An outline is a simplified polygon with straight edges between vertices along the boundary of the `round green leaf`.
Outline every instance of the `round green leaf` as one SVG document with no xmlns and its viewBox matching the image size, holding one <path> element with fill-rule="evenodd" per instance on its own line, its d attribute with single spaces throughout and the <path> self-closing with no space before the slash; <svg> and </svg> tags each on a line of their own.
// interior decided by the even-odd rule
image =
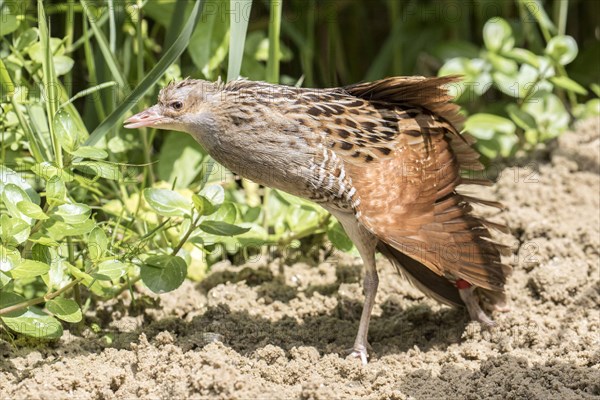
<svg viewBox="0 0 600 400">
<path fill-rule="evenodd" d="M 117 280 L 122 276 L 126 274 L 128 268 L 130 267 L 126 264 L 118 260 L 108 260 L 101 262 L 98 266 L 97 272 L 91 275 L 100 280 Z"/>
<path fill-rule="evenodd" d="M 514 123 L 509 119 L 491 114 L 481 113 L 473 115 L 466 120 L 465 125 L 465 129 L 470 133 L 477 138 L 487 140 L 494 138 L 497 135 L 512 135 L 515 133 L 516 127 Z"/>
<path fill-rule="evenodd" d="M 331 242 L 336 248 L 345 252 L 351 251 L 354 245 L 347 235 L 340 223 L 336 221 L 335 223 L 331 225 L 327 231 L 328 238 Z"/>
<path fill-rule="evenodd" d="M 20 212 L 29 217 L 35 219 L 40 220 L 44 220 L 49 218 L 43 211 L 41 207 L 29 201 L 21 201 L 17 203 L 17 207 Z"/>
<path fill-rule="evenodd" d="M 212 220 L 225 222 L 231 224 L 235 223 L 237 216 L 237 209 L 233 203 L 229 202 L 224 202 L 218 210 L 211 218 Z"/>
<path fill-rule="evenodd" d="M 87 205 L 79 203 L 69 203 L 58 206 L 53 215 L 54 216 L 58 217 L 58 219 L 68 224 L 77 224 L 87 221 L 91 214 L 91 209 Z"/>
<path fill-rule="evenodd" d="M 180 194 L 174 191 L 166 189 L 150 188 L 144 189 L 144 197 L 150 206 L 159 214 L 163 216 L 173 217 L 174 216 L 182 216 L 190 214 L 192 206 L 188 200 Z"/>
<path fill-rule="evenodd" d="M 30 28 L 20 33 L 15 43 L 15 48 L 20 51 L 27 49 L 30 46 L 38 40 L 38 32 L 37 28 Z"/>
<path fill-rule="evenodd" d="M 19 218 L 27 222 L 27 223 L 31 223 L 32 219 L 26 215 L 18 209 L 17 204 L 24 201 L 31 202 L 31 200 L 26 193 L 26 192 L 16 185 L 9 183 L 4 186 L 4 190 L 2 192 L 2 200 L 4 203 L 9 214 L 14 217 Z"/>
<path fill-rule="evenodd" d="M 8 307 L 22 303 L 23 303 L 27 300 L 22 296 L 13 292 L 7 291 L 0 291 L 0 309 L 8 308 Z M 17 317 L 21 315 L 27 311 L 27 308 L 22 308 L 24 309 L 10 312 L 12 313 L 5 314 L 6 317 Z"/>
<path fill-rule="evenodd" d="M 53 299 L 46 303 L 46 307 L 48 311 L 58 318 L 67 322 L 72 323 L 76 323 L 82 321 L 82 314 L 81 310 L 79 306 L 74 300 L 61 298 Z"/>
<path fill-rule="evenodd" d="M 0 11 L 0 18 L 2 23 L 0 25 L 0 37 L 7 35 L 15 31 L 19 26 L 19 20 L 16 13 L 11 9 L 10 5 L 2 5 Z"/>
<path fill-rule="evenodd" d="M 538 138 L 542 141 L 556 137 L 569 128 L 570 117 L 565 107 L 561 101 L 556 95 L 548 93 L 542 93 L 541 96 L 536 97 L 527 102 L 523 105 L 522 109 L 532 115 L 536 121 L 537 127 L 540 134 Z"/>
<path fill-rule="evenodd" d="M 42 275 L 48 272 L 50 268 L 48 264 L 38 261 L 27 259 L 23 259 L 16 267 L 6 273 L 14 279 L 26 278 L 30 278 Z"/>
<path fill-rule="evenodd" d="M 576 57 L 578 53 L 578 46 L 576 40 L 570 36 L 561 35 L 551 38 L 546 47 L 545 52 L 547 54 L 554 60 L 562 65 L 566 65 L 572 62 Z"/>
<path fill-rule="evenodd" d="M 528 113 L 522 110 L 514 103 L 510 103 L 506 108 L 508 113 L 511 118 L 516 124 L 518 126 L 524 130 L 532 129 L 536 129 L 536 123 L 534 118 Z"/>
<path fill-rule="evenodd" d="M 74 60 L 67 56 L 63 55 L 53 56 L 53 59 L 55 72 L 57 76 L 63 75 L 69 72 L 72 68 L 74 64 Z"/>
<path fill-rule="evenodd" d="M 66 193 L 66 187 L 64 181 L 63 182 L 59 176 L 54 176 L 47 180 L 46 187 L 46 197 L 50 202 L 55 203 L 62 203 L 65 201 Z"/>
<path fill-rule="evenodd" d="M 23 176 L 22 173 L 18 173 L 0 164 L 0 193 L 2 190 L 2 184 L 6 184 L 11 183 L 16 185 L 23 190 L 34 203 L 40 204 L 40 196 L 36 191 L 28 182 Z"/>
<path fill-rule="evenodd" d="M 160 255 L 148 257 L 140 268 L 140 276 L 145 285 L 151 290 L 156 293 L 163 293 L 171 291 L 179 287 L 183 282 L 187 273 L 187 266 L 185 262 L 180 256 Z"/>
<path fill-rule="evenodd" d="M 507 21 L 501 18 L 495 17 L 486 22 L 483 31 L 483 37 L 486 48 L 493 52 L 508 51 L 514 47 L 514 38 L 512 35 L 512 30 Z"/>
<path fill-rule="evenodd" d="M 30 225 L 26 222 L 19 218 L 12 218 L 5 214 L 0 215 L 0 237 L 2 242 L 11 246 L 16 246 L 23 243 L 28 239 L 30 232 Z"/>
<path fill-rule="evenodd" d="M 63 331 L 61 323 L 53 317 L 46 314 L 36 307 L 30 307 L 27 311 L 17 317 L 9 317 L 3 316 L 2 321 L 13 331 L 29 336 L 37 338 L 53 339 L 61 336 Z"/>
<path fill-rule="evenodd" d="M 75 122 L 69 113 L 63 109 L 60 109 L 54 117 L 54 131 L 58 141 L 63 149 L 69 152 L 73 152 L 85 139 L 83 136 L 78 134 L 79 130 L 76 126 Z"/>
<path fill-rule="evenodd" d="M 219 185 L 212 185 L 204 187 L 199 194 L 204 197 L 216 208 L 217 208 L 224 202 L 225 194 L 223 187 Z"/>
<path fill-rule="evenodd" d="M 91 260 L 95 262 L 102 258 L 108 247 L 108 238 L 104 230 L 96 226 L 90 233 L 88 240 L 88 249 Z"/>
</svg>

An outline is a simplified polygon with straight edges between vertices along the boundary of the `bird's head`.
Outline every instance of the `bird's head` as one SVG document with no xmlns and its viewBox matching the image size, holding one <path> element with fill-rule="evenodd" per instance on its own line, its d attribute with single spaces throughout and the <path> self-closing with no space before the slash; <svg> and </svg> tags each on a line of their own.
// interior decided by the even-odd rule
<svg viewBox="0 0 600 400">
<path fill-rule="evenodd" d="M 186 132 L 198 136 L 207 131 L 214 129 L 215 117 L 211 111 L 215 102 L 219 100 L 218 94 L 222 85 L 220 82 L 213 83 L 201 80 L 186 79 L 182 81 L 170 84 L 160 91 L 157 104 L 127 119 L 124 123 L 125 128 L 134 129 L 144 127 L 148 127 Z"/>
</svg>

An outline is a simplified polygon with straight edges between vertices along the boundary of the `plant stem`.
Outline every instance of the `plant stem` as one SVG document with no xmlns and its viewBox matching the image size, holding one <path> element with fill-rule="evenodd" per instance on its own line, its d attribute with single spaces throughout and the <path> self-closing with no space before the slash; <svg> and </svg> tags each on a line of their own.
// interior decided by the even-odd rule
<svg viewBox="0 0 600 400">
<path fill-rule="evenodd" d="M 198 215 L 194 221 L 190 224 L 190 226 L 185 234 L 177 245 L 173 250 L 171 254 L 171 256 L 176 256 L 179 251 L 182 247 L 187 241 L 190 236 L 196 228 L 196 226 L 199 221 L 202 215 Z"/>
<path fill-rule="evenodd" d="M 281 22 L 282 6 L 283 0 L 271 0 L 270 3 L 269 37 L 269 55 L 267 65 L 267 81 L 271 83 L 278 83 L 279 81 L 280 47 L 280 36 Z"/>
<path fill-rule="evenodd" d="M 80 278 L 75 280 L 70 282 L 70 283 L 54 292 L 46 294 L 42 297 L 37 298 L 29 300 L 28 301 L 0 309 L 0 315 L 5 315 L 10 313 L 16 311 L 51 300 L 56 297 L 65 292 L 69 290 L 82 281 L 82 278 Z"/>
</svg>

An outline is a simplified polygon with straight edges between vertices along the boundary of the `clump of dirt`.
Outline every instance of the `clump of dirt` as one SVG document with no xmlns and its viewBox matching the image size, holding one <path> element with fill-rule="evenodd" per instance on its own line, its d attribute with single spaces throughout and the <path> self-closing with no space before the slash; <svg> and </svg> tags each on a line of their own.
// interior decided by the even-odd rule
<svg viewBox="0 0 600 400">
<path fill-rule="evenodd" d="M 67 397 L 82 399 L 169 398 L 290 398 L 313 399 L 348 398 L 428 399 L 433 398 L 597 398 L 600 394 L 600 203 L 600 127 L 597 120 L 580 125 L 577 132 L 564 135 L 546 159 L 504 169 L 494 190 L 509 209 L 500 216 L 512 229 L 515 254 L 506 260 L 515 269 L 507 286 L 512 312 L 494 315 L 497 326 L 488 331 L 469 321 L 465 312 L 438 305 L 407 284 L 384 259 L 379 261 L 381 283 L 370 331 L 371 359 L 366 367 L 344 355 L 354 340 L 363 298 L 359 278 L 361 261 L 342 256 L 316 266 L 299 263 L 282 267 L 276 262 L 262 260 L 240 267 L 222 263 L 200 285 L 187 282 L 178 290 L 158 297 L 147 293 L 132 300 L 126 295 L 101 305 L 88 316 L 104 329 L 99 335 L 86 330 L 81 337 L 66 333 L 59 342 L 23 346 L 0 342 L 0 398 L 61 399 Z"/>
</svg>

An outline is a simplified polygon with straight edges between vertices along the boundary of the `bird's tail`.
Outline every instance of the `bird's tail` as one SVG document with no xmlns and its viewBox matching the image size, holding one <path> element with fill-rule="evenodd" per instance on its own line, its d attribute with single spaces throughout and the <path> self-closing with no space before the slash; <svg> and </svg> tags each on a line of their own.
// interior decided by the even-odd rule
<svg viewBox="0 0 600 400">
<path fill-rule="evenodd" d="M 404 276 L 417 288 L 427 295 L 444 304 L 455 307 L 466 307 L 457 287 L 456 283 L 443 276 L 438 275 L 423 264 L 382 241 L 379 241 L 377 248 L 397 269 L 400 274 Z M 475 287 L 479 295 L 483 296 L 484 301 L 488 304 L 491 309 L 504 312 L 508 311 L 509 309 L 504 291 L 486 289 L 479 287 Z"/>
<path fill-rule="evenodd" d="M 380 241 L 378 244 L 378 250 L 389 259 L 402 275 L 406 277 L 414 286 L 429 296 L 444 304 L 457 307 L 464 305 L 457 288 L 452 282 L 445 277 L 438 275 L 425 265 L 410 257 L 384 242 Z"/>
</svg>

